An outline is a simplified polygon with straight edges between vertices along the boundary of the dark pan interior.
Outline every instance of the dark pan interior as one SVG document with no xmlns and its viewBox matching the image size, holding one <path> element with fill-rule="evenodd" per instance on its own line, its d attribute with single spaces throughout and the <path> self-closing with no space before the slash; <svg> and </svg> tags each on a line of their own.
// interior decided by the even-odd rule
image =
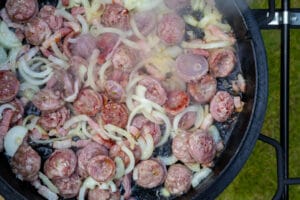
<svg viewBox="0 0 300 200">
<path fill-rule="evenodd" d="M 247 90 L 242 98 L 246 103 L 243 112 L 239 114 L 236 123 L 230 124 L 229 132 L 222 133 L 226 143 L 226 148 L 216 162 L 214 169 L 214 173 L 196 188 L 191 190 L 185 195 L 179 198 L 184 200 L 193 199 L 213 199 L 230 183 L 240 170 L 249 156 L 253 148 L 256 141 L 262 125 L 267 102 L 267 65 L 264 47 L 258 27 L 246 3 L 240 0 L 216 0 L 218 8 L 232 27 L 237 39 L 237 52 L 239 63 L 238 67 L 240 67 L 246 80 L 247 86 Z M 34 188 L 27 183 L 22 182 L 16 179 L 14 174 L 11 171 L 5 156 L 1 153 L 0 158 L 0 184 L 5 184 L 9 187 L 3 195 L 8 199 L 42 199 L 36 192 Z M 158 191 L 152 190 L 144 190 L 136 193 L 138 199 L 151 200 L 156 197 Z M 56 1 L 38 1 L 41 3 L 50 3 L 55 5 Z M 4 6 L 4 1 L 0 1 L 0 8 Z"/>
</svg>

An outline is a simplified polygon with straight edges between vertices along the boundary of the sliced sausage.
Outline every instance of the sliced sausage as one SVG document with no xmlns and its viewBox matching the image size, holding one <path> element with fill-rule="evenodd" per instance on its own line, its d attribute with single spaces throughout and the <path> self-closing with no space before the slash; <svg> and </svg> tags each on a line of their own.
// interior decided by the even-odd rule
<svg viewBox="0 0 300 200">
<path fill-rule="evenodd" d="M 97 44 L 96 42 L 97 47 L 100 51 L 100 56 L 99 54 L 98 63 L 100 60 L 100 63 L 104 63 L 107 56 L 108 55 L 112 52 L 117 43 L 119 39 L 119 37 L 117 34 L 111 33 L 104 33 L 97 37 Z"/>
<path fill-rule="evenodd" d="M 110 157 L 102 155 L 98 155 L 98 156 L 93 157 L 88 164 L 87 167 L 88 174 L 97 181 L 101 182 L 105 182 L 111 180 L 112 180 L 115 175 L 116 170 L 116 166 L 115 163 Z"/>
<path fill-rule="evenodd" d="M 114 4 L 110 4 L 106 5 L 103 15 L 101 17 L 101 22 L 104 26 L 111 27 L 119 28 L 124 30 L 128 30 L 130 26 L 129 25 L 129 21 L 130 17 L 129 15 L 129 11 L 121 5 L 116 3 Z"/>
<path fill-rule="evenodd" d="M 74 173 L 69 177 L 65 177 L 57 179 L 52 180 L 53 184 L 58 188 L 59 192 L 60 195 L 64 198 L 71 198 L 76 197 L 79 192 L 81 185 L 81 180 L 78 174 Z"/>
<path fill-rule="evenodd" d="M 179 43 L 183 40 L 185 29 L 185 24 L 183 20 L 180 16 L 173 12 L 171 13 L 164 14 L 158 23 L 157 33 L 159 37 L 162 41 L 168 45 L 174 45 Z"/>
<path fill-rule="evenodd" d="M 166 102 L 167 98 L 167 95 L 164 89 L 158 81 L 150 77 L 147 77 L 140 81 L 139 84 L 140 84 L 147 88 L 146 95 L 145 93 L 146 98 L 160 105 L 162 105 Z"/>
<path fill-rule="evenodd" d="M 88 88 L 84 88 L 86 89 L 82 89 L 79 94 L 73 105 L 74 105 L 74 109 L 76 112 L 77 113 L 81 114 L 85 114 L 89 116 L 94 116 L 98 113 L 99 113 L 103 105 L 103 103 L 102 96 L 93 90 Z"/>
<path fill-rule="evenodd" d="M 112 58 L 112 61 L 114 68 L 123 71 L 129 71 L 133 69 L 137 62 L 137 53 L 132 49 L 124 45 L 120 45 L 115 51 Z"/>
<path fill-rule="evenodd" d="M 87 170 L 87 166 L 90 161 L 90 159 L 98 155 L 108 155 L 108 150 L 103 146 L 99 144 L 94 142 L 90 142 L 87 146 L 82 149 L 81 148 L 78 152 L 77 150 L 78 163 L 77 170 L 79 174 L 82 178 L 86 178 L 88 175 Z"/>
<path fill-rule="evenodd" d="M 215 77 L 225 77 L 229 75 L 232 71 L 234 68 L 236 62 L 236 58 L 234 53 L 232 49 L 227 49 L 221 48 L 223 49 L 217 49 L 211 52 L 211 53 L 208 60 L 211 74 Z"/>
<path fill-rule="evenodd" d="M 167 100 L 164 105 L 166 112 L 174 116 L 178 114 L 184 110 L 189 104 L 190 100 L 189 96 L 186 92 L 182 91 L 172 91 L 168 93 Z"/>
<path fill-rule="evenodd" d="M 209 164 L 214 158 L 216 154 L 216 145 L 214 141 L 212 136 L 206 132 L 202 130 L 198 130 L 189 136 L 188 141 L 189 147 L 188 145 L 188 150 L 190 154 L 194 159 L 196 161 L 201 164 Z"/>
<path fill-rule="evenodd" d="M 43 19 L 39 18 L 35 17 L 37 18 L 34 18 L 28 22 L 25 28 L 25 35 L 27 42 L 33 45 L 40 45 L 51 35 L 51 31 L 47 23 Z"/>
<path fill-rule="evenodd" d="M 152 11 L 145 11 L 141 12 L 138 12 L 133 15 L 137 27 L 139 31 L 142 35 L 146 36 L 154 30 L 156 25 L 156 17 L 154 12 Z"/>
<path fill-rule="evenodd" d="M 41 90 L 33 97 L 32 102 L 39 110 L 44 111 L 54 111 L 62 107 L 62 105 L 63 107 L 65 102 L 57 95 L 52 90 L 44 88 L 44 89 Z"/>
<path fill-rule="evenodd" d="M 178 11 L 186 7 L 190 6 L 191 2 L 191 0 L 164 0 L 165 5 L 169 8 L 174 10 Z"/>
<path fill-rule="evenodd" d="M 23 143 L 19 148 L 13 157 L 11 161 L 12 171 L 22 180 L 29 181 L 33 181 L 37 179 L 38 177 L 38 173 L 40 169 L 41 165 L 41 158 L 38 153 L 31 148 L 28 144 Z"/>
<path fill-rule="evenodd" d="M 1 71 L 0 72 L 0 103 L 5 103 L 10 101 L 15 98 L 19 90 L 20 84 L 16 76 L 13 72 L 7 70 L 3 70 Z"/>
<path fill-rule="evenodd" d="M 188 82 L 200 80 L 203 76 L 207 74 L 208 70 L 208 63 L 205 57 L 201 56 L 202 55 L 188 54 L 183 54 L 179 56 L 178 56 L 176 60 L 176 69 L 177 75 L 185 81 Z"/>
<path fill-rule="evenodd" d="M 12 21 L 17 22 L 25 22 L 29 20 L 35 16 L 38 11 L 38 4 L 37 0 L 7 0 L 5 6 L 8 15 Z"/>
<path fill-rule="evenodd" d="M 191 187 L 192 173 L 187 167 L 181 164 L 173 164 L 168 170 L 168 171 L 165 183 L 165 187 L 171 194 L 176 195 L 180 195 L 187 192 L 190 188 Z"/>
<path fill-rule="evenodd" d="M 76 38 L 76 42 L 71 44 L 70 47 L 70 49 L 73 55 L 75 56 L 79 56 L 85 59 L 87 59 L 91 56 L 93 51 L 97 48 L 97 40 L 94 36 L 89 33 L 85 34 L 83 34 L 79 36 Z"/>
<path fill-rule="evenodd" d="M 106 80 L 104 87 L 107 94 L 109 98 L 116 101 L 120 101 L 124 100 L 125 96 L 125 92 L 122 86 L 117 82 L 112 80 L 108 80 L 107 82 Z"/>
<path fill-rule="evenodd" d="M 135 173 L 137 173 L 137 177 L 136 184 L 142 187 L 151 189 L 160 185 L 165 181 L 166 175 L 166 169 L 164 165 L 158 161 L 156 160 L 151 159 L 149 160 L 145 160 L 141 161 L 138 165 L 136 165 L 134 174 Z"/>
<path fill-rule="evenodd" d="M 213 98 L 210 103 L 210 112 L 212 116 L 215 120 L 219 122 L 223 122 L 227 120 L 230 117 L 234 110 L 234 102 L 233 98 L 228 92 L 224 91 L 220 91 L 216 93 L 216 94 Z"/>
<path fill-rule="evenodd" d="M 101 114 L 102 119 L 105 124 L 112 124 L 121 128 L 125 128 L 126 124 L 127 126 L 128 116 L 128 110 L 125 104 L 112 102 L 108 102 L 103 108 Z"/>
<path fill-rule="evenodd" d="M 10 109 L 6 110 L 5 109 L 3 113 L 2 120 L 0 122 L 0 152 L 2 152 L 4 147 L 4 137 L 5 137 L 7 132 L 9 129 L 11 123 L 14 116 L 14 111 Z"/>
<path fill-rule="evenodd" d="M 63 24 L 63 20 L 62 16 L 59 16 L 55 15 L 55 7 L 51 5 L 46 5 L 41 8 L 39 14 L 38 12 L 38 17 L 42 19 L 47 23 L 49 27 L 52 31 L 56 31 L 60 29 L 61 28 Z"/>
<path fill-rule="evenodd" d="M 123 161 L 125 166 L 128 166 L 129 162 L 130 164 L 130 159 L 126 153 L 122 150 L 120 145 L 116 144 L 115 145 L 111 147 L 109 152 L 109 156 L 114 159 L 117 157 L 120 157 Z M 141 156 L 141 149 L 139 145 L 135 145 L 134 149 L 132 151 L 135 158 L 135 162 L 137 163 L 140 160 Z M 122 143 L 125 144 L 129 149 L 130 143 L 127 141 L 126 141 Z"/>
<path fill-rule="evenodd" d="M 88 196 L 88 200 L 120 200 L 121 198 L 120 192 L 118 191 L 114 192 L 108 191 L 110 190 L 105 190 L 101 189 L 98 187 L 97 187 L 94 189 L 89 191 Z"/>
<path fill-rule="evenodd" d="M 70 149 L 61 149 L 53 152 L 49 158 L 46 161 L 44 165 L 44 171 L 47 176 L 51 179 L 55 179 L 60 178 L 69 177 L 75 170 L 77 162 L 77 158 L 74 152 Z"/>
<path fill-rule="evenodd" d="M 45 130 L 49 131 L 49 130 L 62 127 L 66 120 L 68 120 L 70 117 L 70 110 L 69 110 L 65 107 L 63 107 L 53 112 L 43 112 L 38 121 L 38 125 L 39 123 Z"/>
<path fill-rule="evenodd" d="M 138 129 L 140 134 L 143 135 L 147 133 L 151 134 L 153 138 L 154 142 L 155 145 L 159 143 L 161 136 L 161 132 L 160 128 L 158 124 L 154 123 L 147 119 L 142 115 L 138 115 L 140 116 L 135 117 L 132 122 L 132 126 L 133 126 Z"/>
<path fill-rule="evenodd" d="M 195 82 L 188 83 L 188 91 L 195 100 L 196 101 L 202 104 L 207 103 L 212 99 L 215 94 L 217 90 L 217 82 L 215 78 L 210 75 L 205 75 L 199 81 Z"/>
<path fill-rule="evenodd" d="M 17 123 L 21 118 L 22 120 L 22 118 L 24 114 L 24 106 L 22 102 L 22 101 L 17 98 L 16 98 L 12 101 L 8 103 L 12 105 L 15 107 L 14 114 L 12 121 L 12 123 Z"/>
<path fill-rule="evenodd" d="M 184 132 L 184 133 L 176 135 L 173 139 L 172 144 L 172 152 L 176 158 L 184 163 L 191 163 L 195 162 L 195 161 L 191 155 L 188 150 L 189 148 L 188 140 L 190 133 Z"/>
<path fill-rule="evenodd" d="M 179 124 L 179 128 L 183 130 L 187 130 L 191 128 L 195 123 L 196 117 L 196 112 L 188 112 L 180 119 Z"/>
</svg>

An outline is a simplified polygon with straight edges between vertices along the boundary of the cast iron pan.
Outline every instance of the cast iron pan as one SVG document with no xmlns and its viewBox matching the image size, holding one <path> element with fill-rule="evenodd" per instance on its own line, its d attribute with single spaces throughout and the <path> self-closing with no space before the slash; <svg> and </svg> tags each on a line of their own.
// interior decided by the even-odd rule
<svg viewBox="0 0 300 200">
<path fill-rule="evenodd" d="M 247 86 L 246 94 L 243 94 L 242 100 L 246 102 L 243 112 L 236 116 L 237 118 L 236 122 L 225 124 L 225 128 L 220 126 L 222 136 L 226 145 L 225 149 L 217 160 L 213 169 L 213 174 L 196 188 L 191 190 L 186 194 L 178 198 L 183 200 L 196 199 L 214 199 L 231 182 L 241 169 L 248 158 L 256 142 L 262 126 L 267 103 L 268 76 L 266 56 L 264 46 L 258 26 L 250 10 L 245 2 L 241 0 L 216 0 L 217 6 L 225 18 L 233 28 L 237 41 L 237 54 L 239 62 L 237 67 L 241 69 L 246 80 Z M 43 199 L 29 183 L 19 181 L 11 171 L 7 159 L 2 153 L 0 156 L 0 193 L 7 199 L 34 199 L 36 200 Z M 133 188 L 133 193 L 136 198 L 142 200 L 149 200 L 158 199 L 158 190 L 145 190 L 138 188 Z M 57 1 L 39 1 L 40 5 L 47 4 L 55 5 Z M 218 85 L 222 88 L 222 82 L 227 80 L 218 80 Z M 5 1 L 1 1 L 0 8 L 4 6 Z"/>
</svg>

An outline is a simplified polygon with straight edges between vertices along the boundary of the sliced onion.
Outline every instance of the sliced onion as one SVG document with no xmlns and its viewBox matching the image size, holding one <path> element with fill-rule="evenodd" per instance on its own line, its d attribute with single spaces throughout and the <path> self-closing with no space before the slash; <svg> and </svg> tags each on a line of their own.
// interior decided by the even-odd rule
<svg viewBox="0 0 300 200">
<path fill-rule="evenodd" d="M 89 28 L 87 23 L 83 16 L 81 15 L 77 15 L 76 17 L 79 22 L 80 22 L 81 26 L 81 34 L 85 34 L 89 32 Z"/>
<path fill-rule="evenodd" d="M 2 64 L 6 62 L 7 60 L 8 59 L 6 50 L 3 50 L 5 49 L 0 46 L 0 64 Z"/>
<path fill-rule="evenodd" d="M 37 144 L 48 144 L 52 143 L 56 141 L 61 141 L 65 140 L 69 138 L 69 136 L 64 137 L 54 138 L 42 140 L 38 140 L 31 138 L 32 141 Z M 50 136 L 50 133 L 49 134 Z"/>
<path fill-rule="evenodd" d="M 67 138 L 69 139 L 58 141 L 54 141 L 52 147 L 55 149 L 62 149 L 71 148 L 72 146 L 72 140 L 71 138 Z"/>
<path fill-rule="evenodd" d="M 166 48 L 164 52 L 166 54 L 172 57 L 173 58 L 177 58 L 181 53 L 182 55 L 183 50 L 178 46 L 172 46 L 167 48 Z"/>
<path fill-rule="evenodd" d="M 75 22 L 76 21 L 74 17 L 70 14 L 70 12 L 65 11 L 67 10 L 61 9 L 56 9 L 54 15 L 60 16 L 64 18 L 68 21 L 69 21 Z"/>
<path fill-rule="evenodd" d="M 161 156 L 158 156 L 159 161 L 160 160 L 167 166 L 175 164 L 178 160 L 173 154 L 170 156 L 165 157 Z"/>
<path fill-rule="evenodd" d="M 108 68 L 112 66 L 112 62 L 109 60 L 107 60 L 101 67 L 99 71 L 99 79 L 101 83 L 101 89 L 103 90 L 106 80 L 106 76 L 105 73 Z"/>
<path fill-rule="evenodd" d="M 40 187 L 39 187 L 37 192 L 42 196 L 48 200 L 57 200 L 59 199 L 57 195 L 48 188 L 46 186 L 40 185 Z"/>
<path fill-rule="evenodd" d="M 69 22 L 64 22 L 64 27 L 68 27 L 72 29 L 74 32 L 79 33 L 81 30 L 81 26 L 78 24 L 80 23 L 74 22 L 67 21 Z"/>
<path fill-rule="evenodd" d="M 87 126 L 86 128 L 87 125 L 85 121 L 81 122 L 81 129 L 84 135 L 88 138 L 92 138 L 92 134 L 87 131 Z"/>
<path fill-rule="evenodd" d="M 132 110 L 128 118 L 128 120 L 126 128 L 129 132 L 130 128 L 130 126 L 132 122 L 132 121 L 137 114 L 141 113 L 142 109 L 143 111 L 144 106 L 145 105 L 141 104 L 139 105 Z"/>
<path fill-rule="evenodd" d="M 53 51 L 57 58 L 58 57 L 60 59 L 64 60 L 68 60 L 68 59 L 60 50 L 55 42 L 52 42 L 51 45 L 51 47 Z"/>
<path fill-rule="evenodd" d="M 158 111 L 154 111 L 152 112 L 154 117 L 159 118 L 163 120 L 165 124 L 165 130 L 163 136 L 162 136 L 160 141 L 159 142 L 156 146 L 157 147 L 158 147 L 166 143 L 169 138 L 169 137 L 171 133 L 171 123 L 169 118 L 164 113 L 156 112 Z"/>
<path fill-rule="evenodd" d="M 74 93 L 69 96 L 64 98 L 65 101 L 68 102 L 74 102 L 77 97 L 77 96 L 79 92 L 79 82 L 77 79 L 74 84 L 75 91 L 74 92 Z"/>
<path fill-rule="evenodd" d="M 53 192 L 57 194 L 59 193 L 59 190 L 57 188 L 51 181 L 48 177 L 41 172 L 39 172 L 39 177 L 44 184 Z"/>
<path fill-rule="evenodd" d="M 40 117 L 33 115 L 28 115 L 23 121 L 22 125 L 27 128 L 29 129 L 27 130 L 32 130 L 34 129 L 36 125 L 38 120 L 39 120 Z M 29 125 L 28 122 L 28 121 L 30 121 Z"/>
<path fill-rule="evenodd" d="M 91 177 L 87 177 L 89 178 L 86 178 L 81 187 L 79 192 L 78 199 L 79 200 L 85 200 L 85 198 L 86 190 L 88 189 L 92 190 L 93 189 L 97 186 L 100 186 L 100 183 L 99 183 Z"/>
<path fill-rule="evenodd" d="M 141 40 L 146 40 L 145 36 L 142 34 L 141 33 L 138 28 L 136 23 L 134 17 L 131 17 L 130 20 L 130 24 L 134 34 Z"/>
<path fill-rule="evenodd" d="M 208 131 L 212 136 L 214 140 L 214 141 L 216 144 L 222 141 L 222 139 L 220 135 L 219 131 L 216 126 L 213 125 L 209 127 Z"/>
<path fill-rule="evenodd" d="M 117 187 L 115 183 L 113 181 L 109 181 L 108 184 L 112 193 L 116 192 L 117 191 Z"/>
<path fill-rule="evenodd" d="M 75 116 L 70 119 L 64 123 L 63 128 L 67 130 L 68 129 L 75 124 L 83 121 L 87 121 L 91 119 L 86 115 L 78 115 L 76 116 Z"/>
<path fill-rule="evenodd" d="M 6 155 L 13 157 L 16 152 L 19 148 L 23 141 L 28 131 L 26 127 L 22 126 L 14 126 L 7 132 L 4 138 L 4 148 L 6 152 Z"/>
<path fill-rule="evenodd" d="M 34 71 L 31 69 L 30 68 L 24 58 L 20 58 L 19 61 L 19 68 L 23 67 L 22 68 L 23 71 L 24 69 L 24 71 L 27 75 L 32 77 L 33 78 L 44 78 L 50 74 L 53 70 L 52 69 L 49 65 L 45 65 L 46 69 L 44 71 L 38 72 Z"/>
<path fill-rule="evenodd" d="M 125 175 L 125 166 L 123 161 L 120 157 L 116 157 L 114 160 L 116 164 L 116 171 L 114 179 L 119 179 Z"/>
<path fill-rule="evenodd" d="M 12 105 L 8 103 L 4 104 L 3 103 L 0 107 L 0 121 L 2 118 L 2 114 L 5 109 L 9 109 L 13 110 L 17 109 Z"/>
<path fill-rule="evenodd" d="M 121 38 L 121 42 L 127 46 L 133 49 L 140 50 L 142 50 L 143 49 L 141 45 L 131 40 L 125 38 Z"/>
<path fill-rule="evenodd" d="M 135 159 L 133 154 L 131 150 L 129 149 L 124 145 L 122 145 L 121 148 L 122 151 L 126 153 L 130 160 L 130 161 L 128 165 L 125 170 L 125 174 L 127 174 L 131 172 L 134 168 L 135 164 Z"/>
<path fill-rule="evenodd" d="M 206 43 L 200 42 L 199 41 L 187 42 L 183 41 L 181 44 L 181 45 L 183 48 L 192 49 L 209 49 L 222 48 L 231 46 L 233 44 L 229 41 L 218 41 Z"/>
<path fill-rule="evenodd" d="M 55 64 L 63 68 L 63 69 L 67 69 L 69 66 L 69 64 L 63 60 L 54 56 L 51 55 L 47 58 Z"/>
<path fill-rule="evenodd" d="M 112 132 L 117 133 L 129 140 L 130 145 L 130 148 L 133 149 L 134 149 L 135 144 L 135 140 L 133 136 L 128 132 L 116 126 L 111 124 L 108 124 L 104 126 L 104 129 L 111 133 Z"/>
<path fill-rule="evenodd" d="M 86 86 L 90 86 L 93 90 L 98 91 L 99 91 L 99 89 L 96 85 L 95 78 L 94 80 L 95 73 L 94 75 L 95 70 L 94 70 L 96 66 L 98 57 L 100 53 L 101 52 L 97 49 L 95 49 L 95 51 L 94 49 L 90 58 L 88 67 L 87 76 Z"/>
<path fill-rule="evenodd" d="M 10 30 L 5 22 L 1 21 L 0 22 L 0 45 L 5 48 L 10 49 L 16 47 L 20 47 L 22 45 L 21 43 L 15 34 L 15 33 Z"/>
<path fill-rule="evenodd" d="M 160 193 L 163 197 L 168 198 L 172 195 L 170 193 L 164 186 L 162 189 L 161 187 Z"/>
<path fill-rule="evenodd" d="M 210 113 L 205 116 L 203 121 L 200 127 L 201 129 L 206 130 L 213 124 L 213 118 L 211 114 Z"/>
<path fill-rule="evenodd" d="M 132 99 L 133 99 L 139 102 L 144 105 L 144 107 L 150 106 L 162 113 L 165 113 L 165 111 L 163 107 L 162 107 L 158 104 L 148 99 L 144 98 L 142 98 L 136 95 L 132 95 Z"/>
<path fill-rule="evenodd" d="M 31 60 L 39 51 L 39 48 L 38 47 L 35 47 L 31 48 L 27 51 L 26 52 L 24 56 L 22 56 L 25 60 L 27 62 Z"/>
<path fill-rule="evenodd" d="M 192 182 L 192 187 L 194 188 L 198 186 L 200 182 L 204 180 L 212 171 L 210 168 L 204 168 L 202 169 L 198 172 L 193 175 Z"/>
<path fill-rule="evenodd" d="M 201 167 L 199 163 L 185 163 L 185 164 L 191 171 L 195 172 L 199 172 L 201 169 Z"/>
<path fill-rule="evenodd" d="M 142 150 L 141 160 L 145 160 L 149 159 L 152 155 L 154 150 L 154 143 L 152 135 L 148 133 L 144 133 L 146 134 L 142 134 L 144 135 L 138 138 L 138 143 Z"/>
</svg>

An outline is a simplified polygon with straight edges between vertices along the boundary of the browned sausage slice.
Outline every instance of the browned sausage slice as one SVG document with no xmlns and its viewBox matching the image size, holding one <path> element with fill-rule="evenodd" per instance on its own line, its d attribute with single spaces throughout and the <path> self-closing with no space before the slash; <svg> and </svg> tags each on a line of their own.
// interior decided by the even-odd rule
<svg viewBox="0 0 300 200">
<path fill-rule="evenodd" d="M 7 0 L 6 3 L 5 7 L 8 14 L 8 15 L 12 21 L 17 22 L 25 22 L 35 16 L 38 11 L 38 4 L 37 0 Z"/>
<path fill-rule="evenodd" d="M 117 82 L 113 80 L 108 80 L 107 82 L 106 80 L 104 87 L 107 94 L 109 98 L 110 98 L 116 101 L 120 101 L 124 100 L 125 94 L 125 92 L 122 86 Z"/>
<path fill-rule="evenodd" d="M 97 48 L 97 40 L 94 36 L 89 33 L 85 34 L 83 34 L 79 36 L 76 38 L 76 42 L 70 45 L 70 47 L 71 51 L 74 56 L 79 56 L 85 59 L 87 59 L 91 56 L 93 51 Z"/>
<path fill-rule="evenodd" d="M 108 103 L 103 107 L 101 115 L 102 119 L 105 124 L 112 124 L 119 127 L 124 128 L 125 128 L 126 125 L 128 120 L 128 110 L 126 106 L 124 104 L 111 102 L 112 103 Z"/>
<path fill-rule="evenodd" d="M 185 24 L 183 20 L 180 16 L 175 13 L 166 13 L 168 14 L 164 14 L 160 21 L 158 22 L 157 33 L 159 37 L 162 41 L 168 45 L 173 45 L 177 44 L 183 40 L 183 38 L 185 30 Z"/>
<path fill-rule="evenodd" d="M 46 39 L 47 38 L 51 35 L 51 31 L 47 23 L 43 19 L 39 18 L 34 18 L 28 22 L 25 28 L 25 35 L 27 42 L 33 45 L 39 45 L 43 43 Z"/>
<path fill-rule="evenodd" d="M 203 164 L 209 164 L 214 158 L 216 154 L 216 145 L 214 141 L 212 136 L 206 132 L 205 132 L 201 130 L 197 130 L 199 131 L 195 132 L 189 136 L 188 141 L 188 145 L 189 143 L 188 149 L 190 154 L 198 163 Z"/>
<path fill-rule="evenodd" d="M 5 103 L 10 101 L 14 98 L 15 98 L 18 92 L 19 88 L 19 82 L 16 76 L 13 72 L 7 70 L 3 70 L 1 71 L 0 72 L 0 103 Z"/>
<path fill-rule="evenodd" d="M 63 107 L 65 102 L 57 95 L 52 91 L 54 90 L 46 89 L 46 88 L 41 90 L 37 93 L 36 94 L 32 100 L 32 102 L 39 110 L 44 111 L 54 111 L 62 107 L 62 105 Z"/>
<path fill-rule="evenodd" d="M 130 16 L 129 15 L 129 11 L 121 5 L 116 3 L 114 4 L 108 4 L 105 8 L 103 15 L 101 17 L 101 21 L 104 26 L 110 27 L 114 27 L 119 28 L 124 30 L 128 30 L 130 26 L 129 25 L 129 20 Z"/>
<path fill-rule="evenodd" d="M 146 94 L 146 98 L 160 105 L 163 105 L 166 101 L 167 99 L 167 95 L 164 89 L 158 81 L 150 77 L 147 77 L 140 81 L 139 84 L 140 84 L 147 88 Z"/>
<path fill-rule="evenodd" d="M 102 155 L 98 155 L 98 156 L 92 158 L 88 164 L 87 166 L 87 170 L 90 176 L 96 180 L 97 181 L 102 182 L 106 182 L 110 180 L 115 176 L 116 168 L 115 163 L 110 157 Z"/>
<path fill-rule="evenodd" d="M 184 163 L 191 163 L 195 162 L 195 161 L 190 154 L 188 149 L 189 149 L 188 139 L 190 134 L 186 132 L 185 133 L 179 134 L 174 137 L 172 143 L 172 151 L 173 153 L 176 158 Z"/>
<path fill-rule="evenodd" d="M 84 88 L 86 89 L 82 89 L 79 94 L 73 105 L 74 105 L 74 109 L 77 113 L 81 114 L 85 114 L 89 116 L 94 116 L 98 113 L 99 113 L 103 105 L 103 103 L 102 96 L 93 90 L 88 88 Z"/>
<path fill-rule="evenodd" d="M 88 196 L 88 200 L 120 200 L 121 196 L 119 191 L 114 192 L 114 193 L 108 190 L 104 190 L 99 188 L 100 187 L 98 187 L 94 189 L 89 191 Z"/>
<path fill-rule="evenodd" d="M 212 116 L 216 121 L 223 122 L 227 120 L 230 117 L 234 110 L 234 102 L 233 98 L 228 92 L 224 91 L 220 91 L 216 93 L 216 94 L 213 98 L 210 103 L 210 111 Z"/>
<path fill-rule="evenodd" d="M 164 106 L 165 106 L 166 111 L 171 115 L 175 116 L 176 115 L 183 111 L 189 104 L 190 100 L 189 96 L 186 92 L 182 91 L 172 91 L 168 93 L 167 100 Z"/>
<path fill-rule="evenodd" d="M 213 51 L 212 51 L 210 55 L 208 60 L 211 74 L 216 77 L 225 77 L 229 75 L 232 71 L 234 68 L 236 62 L 236 58 L 234 53 L 232 49 L 217 49 Z"/>
<path fill-rule="evenodd" d="M 23 143 L 19 148 L 13 157 L 11 162 L 12 170 L 21 180 L 29 181 L 33 181 L 37 179 L 38 177 L 38 173 L 40 169 L 41 165 L 41 159 L 38 153 L 33 150 L 28 144 Z"/>
<path fill-rule="evenodd" d="M 176 69 L 177 75 L 185 81 L 188 82 L 200 80 L 203 76 L 207 74 L 208 70 L 208 63 L 205 57 L 201 56 L 202 55 L 190 54 L 183 54 L 179 56 L 178 56 L 176 60 Z"/>
<path fill-rule="evenodd" d="M 51 179 L 54 179 L 67 177 L 71 175 L 75 170 L 77 162 L 77 158 L 74 152 L 70 149 L 59 149 L 61 150 L 56 150 L 46 161 L 44 165 L 44 171 L 47 176 Z"/>
<path fill-rule="evenodd" d="M 76 197 L 79 192 L 81 185 L 81 180 L 77 173 L 75 173 L 69 177 L 65 177 L 53 180 L 53 184 L 58 188 L 59 192 L 60 195 L 65 198 L 71 198 Z"/>
<path fill-rule="evenodd" d="M 153 188 L 158 186 L 164 182 L 166 175 L 166 169 L 159 161 L 150 159 L 151 160 L 144 160 L 139 163 L 134 170 L 137 171 L 133 173 L 137 173 L 137 180 L 135 180 L 137 185 L 138 185 L 145 188 Z"/>
<path fill-rule="evenodd" d="M 84 178 L 88 176 L 87 170 L 87 166 L 90 161 L 90 159 L 98 155 L 108 155 L 108 150 L 103 146 L 97 143 L 93 142 L 91 142 L 85 147 L 77 152 L 78 162 L 77 170 L 79 174 L 82 178 Z"/>
<path fill-rule="evenodd" d="M 50 5 L 44 5 L 40 10 L 38 17 L 42 19 L 47 23 L 49 27 L 52 31 L 56 31 L 60 29 L 61 28 L 63 24 L 63 20 L 62 16 L 58 16 L 54 14 L 56 8 L 54 6 Z"/>
<path fill-rule="evenodd" d="M 187 192 L 190 188 L 191 187 L 192 173 L 187 167 L 181 164 L 174 164 L 168 169 L 167 178 L 166 176 L 165 186 L 168 191 L 172 194 L 176 195 L 180 195 Z"/>
<path fill-rule="evenodd" d="M 129 71 L 133 69 L 137 62 L 137 53 L 132 49 L 124 45 L 122 45 L 118 47 L 114 53 L 112 58 L 112 62 L 114 67 L 115 68 L 122 71 Z"/>
<path fill-rule="evenodd" d="M 110 54 L 117 43 L 119 38 L 120 37 L 116 34 L 112 33 L 104 33 L 97 37 L 97 44 L 96 42 L 97 47 L 100 51 L 100 54 L 97 62 L 101 64 L 105 62 L 106 56 Z"/>
<path fill-rule="evenodd" d="M 60 128 L 64 124 L 66 120 L 68 120 L 70 116 L 70 111 L 65 107 L 63 107 L 58 110 L 54 112 L 42 112 L 42 114 L 39 119 L 38 122 L 45 130 L 49 130 L 57 128 Z"/>
<path fill-rule="evenodd" d="M 217 82 L 215 78 L 210 75 L 206 75 L 202 77 L 200 81 L 196 82 L 192 82 L 188 84 L 188 90 L 189 92 L 195 100 L 196 101 L 202 104 L 209 102 L 213 97 L 215 94 L 217 90 Z"/>
</svg>

